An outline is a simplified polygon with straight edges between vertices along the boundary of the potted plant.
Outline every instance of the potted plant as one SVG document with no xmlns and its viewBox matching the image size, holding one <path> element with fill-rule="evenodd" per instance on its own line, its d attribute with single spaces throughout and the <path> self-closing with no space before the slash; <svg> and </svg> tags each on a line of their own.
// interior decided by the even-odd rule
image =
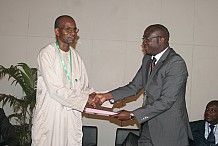
<svg viewBox="0 0 218 146">
<path fill-rule="evenodd" d="M 15 87 L 18 83 L 21 87 L 23 92 L 23 96 L 19 98 L 13 95 L 9 95 L 1 93 L 0 94 L 0 102 L 2 102 L 2 107 L 6 105 L 8 102 L 11 108 L 12 106 L 14 114 L 13 112 L 10 116 L 9 114 L 9 119 L 14 118 L 18 124 L 16 125 L 15 126 L 17 133 L 18 131 L 19 141 L 20 145 L 30 145 L 31 141 L 31 131 L 32 123 L 33 111 L 35 106 L 36 100 L 36 89 L 37 73 L 37 69 L 35 68 L 31 68 L 25 63 L 18 63 L 18 65 L 14 66 L 12 65 L 8 68 L 3 67 L 5 66 L 0 65 L 0 79 L 1 79 L 7 75 L 8 75 L 8 81 L 12 79 L 13 79 L 11 85 L 15 85 Z"/>
</svg>

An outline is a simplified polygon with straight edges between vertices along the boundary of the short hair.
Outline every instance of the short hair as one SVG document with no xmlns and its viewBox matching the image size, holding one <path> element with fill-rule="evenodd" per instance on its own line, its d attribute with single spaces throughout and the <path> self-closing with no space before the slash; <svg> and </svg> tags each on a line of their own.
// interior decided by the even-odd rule
<svg viewBox="0 0 218 146">
<path fill-rule="evenodd" d="M 207 105 L 209 104 L 213 104 L 217 106 L 218 106 L 218 100 L 214 100 L 210 101 Z"/>
<path fill-rule="evenodd" d="M 73 19 L 71 16 L 67 15 L 62 15 L 58 17 L 57 17 L 55 21 L 54 28 L 60 28 L 60 26 L 61 28 L 60 23 L 63 18 L 68 18 Z"/>
<path fill-rule="evenodd" d="M 166 37 L 167 40 L 169 40 L 170 34 L 167 28 L 164 26 L 160 24 L 154 24 L 149 26 L 148 25 L 147 29 L 154 29 L 160 31 L 164 37 Z"/>
</svg>

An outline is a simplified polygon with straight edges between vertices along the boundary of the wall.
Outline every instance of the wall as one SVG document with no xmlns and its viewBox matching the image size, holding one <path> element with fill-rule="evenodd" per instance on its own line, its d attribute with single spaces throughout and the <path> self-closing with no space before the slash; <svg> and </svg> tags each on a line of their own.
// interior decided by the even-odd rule
<svg viewBox="0 0 218 146">
<path fill-rule="evenodd" d="M 218 31 L 217 26 L 218 20 L 214 18 L 218 15 L 218 1 L 216 0 L 118 0 L 36 0 L 0 0 L 0 47 L 1 51 L 0 58 L 0 64 L 6 66 L 14 65 L 20 62 L 25 62 L 33 67 L 37 67 L 36 60 L 37 54 L 39 50 L 50 42 L 54 40 L 54 36 L 53 27 L 55 18 L 62 14 L 68 14 L 74 17 L 80 30 L 79 34 L 80 39 L 77 45 L 77 49 L 80 53 L 85 63 L 90 81 L 90 85 L 99 91 L 106 91 L 125 84 L 131 80 L 140 66 L 143 55 L 141 51 L 141 39 L 145 28 L 149 25 L 155 23 L 160 23 L 166 25 L 171 34 L 170 42 L 172 47 L 186 60 L 189 72 L 187 91 L 186 98 L 190 120 L 202 119 L 203 112 L 207 102 L 213 99 L 217 99 L 218 78 L 216 78 L 218 71 L 217 65 L 213 65 L 218 63 L 218 40 Z M 83 119 L 85 125 L 97 125 L 99 130 L 99 145 L 102 146 L 114 145 L 115 133 L 116 128 L 120 126 L 126 126 L 127 124 L 105 117 L 90 116 Z M 23 95 L 19 87 L 11 87 L 4 78 L 0 83 L 0 92 L 7 93 L 14 95 Z M 131 110 L 141 105 L 141 96 L 135 102 L 127 103 L 124 109 Z M 137 125 L 133 123 L 129 127 L 133 128 Z M 7 107 L 7 114 L 11 109 Z M 119 108 L 114 109 L 119 111 Z"/>
</svg>

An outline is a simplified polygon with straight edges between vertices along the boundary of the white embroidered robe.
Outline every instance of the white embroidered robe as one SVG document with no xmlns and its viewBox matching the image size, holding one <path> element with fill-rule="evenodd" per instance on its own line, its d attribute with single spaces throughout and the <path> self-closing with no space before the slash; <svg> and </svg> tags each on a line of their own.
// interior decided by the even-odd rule
<svg viewBox="0 0 218 146">
<path fill-rule="evenodd" d="M 71 48 L 72 56 L 72 72 L 71 76 L 72 80 L 72 88 L 70 88 L 70 83 L 68 79 L 61 60 L 60 53 L 62 54 L 63 59 L 66 64 L 69 74 L 70 72 L 70 51 L 66 52 L 57 49 L 55 43 L 52 43 L 47 46 L 41 49 L 38 56 L 38 75 L 37 86 L 36 107 L 33 120 L 32 135 L 32 146 L 82 146 L 82 117 L 81 113 L 84 109 L 85 106 L 88 99 L 88 95 L 93 91 L 88 88 L 88 79 L 85 67 L 83 62 L 78 53 L 75 49 Z"/>
</svg>

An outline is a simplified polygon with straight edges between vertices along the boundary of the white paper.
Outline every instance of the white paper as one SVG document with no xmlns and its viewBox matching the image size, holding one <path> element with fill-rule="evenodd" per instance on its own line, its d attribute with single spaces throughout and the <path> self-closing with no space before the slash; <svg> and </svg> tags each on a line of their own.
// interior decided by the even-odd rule
<svg viewBox="0 0 218 146">
<path fill-rule="evenodd" d="M 109 101 L 106 101 L 100 106 L 108 108 L 112 108 L 113 107 L 113 103 L 112 105 Z"/>
</svg>

